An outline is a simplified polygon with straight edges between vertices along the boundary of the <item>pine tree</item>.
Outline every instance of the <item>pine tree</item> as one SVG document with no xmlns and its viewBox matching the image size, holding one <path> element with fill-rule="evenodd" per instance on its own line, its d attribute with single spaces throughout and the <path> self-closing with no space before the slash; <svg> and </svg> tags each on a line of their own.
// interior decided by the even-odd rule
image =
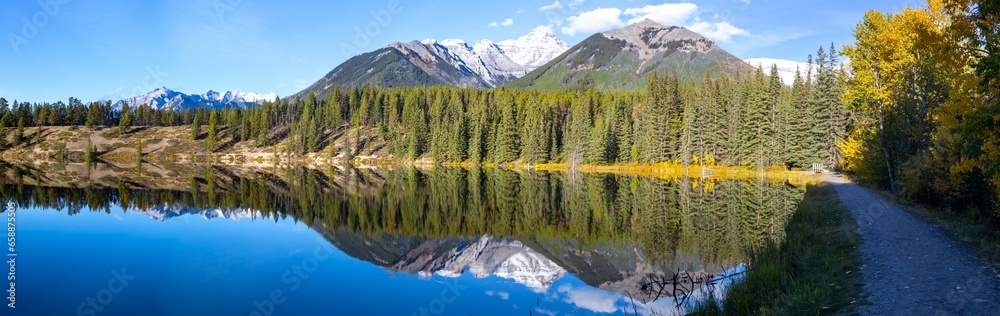
<svg viewBox="0 0 1000 316">
<path fill-rule="evenodd" d="M 610 124 L 607 119 L 599 118 L 596 121 L 595 126 L 591 129 L 588 141 L 586 162 L 593 164 L 605 164 L 609 161 L 610 145 L 612 143 L 611 136 Z"/>
<path fill-rule="evenodd" d="M 325 112 L 326 118 L 325 122 L 326 126 L 334 128 L 342 124 L 343 124 L 344 120 L 342 112 L 342 107 L 341 102 L 342 96 L 342 92 L 339 87 L 334 88 L 334 92 L 330 94 L 326 105 L 327 109 Z"/>
<path fill-rule="evenodd" d="M 767 163 L 765 159 L 767 145 L 766 138 L 766 131 L 769 130 L 769 112 L 767 109 L 768 98 L 767 93 L 767 86 L 762 69 L 758 67 L 753 77 L 746 80 L 750 80 L 744 89 L 746 96 L 745 110 L 742 119 L 742 127 L 740 133 L 741 156 L 739 157 L 742 165 L 763 168 Z"/>
<path fill-rule="evenodd" d="M 779 75 L 777 66 L 773 64 L 768 75 L 767 98 L 767 116 L 768 122 L 767 129 L 764 131 L 766 143 L 763 167 L 782 164 L 784 163 L 784 142 L 783 133 L 786 128 L 781 106 L 779 104 L 781 100 L 784 86 Z"/>
<path fill-rule="evenodd" d="M 207 151 L 215 151 L 217 143 L 217 134 L 218 116 L 217 111 L 212 110 L 210 114 L 209 119 L 208 129 L 208 133 L 204 141 L 204 145 Z"/>
<path fill-rule="evenodd" d="M 409 95 L 404 98 L 403 114 L 402 112 L 405 128 L 404 140 L 405 144 L 405 152 L 404 157 L 415 159 L 419 157 L 424 153 L 426 140 L 426 128 L 425 113 L 419 104 L 418 98 L 414 95 Z"/>
<path fill-rule="evenodd" d="M 521 134 L 520 139 L 522 140 L 521 155 L 523 161 L 527 163 L 533 163 L 547 161 L 549 153 L 549 123 L 544 109 L 539 105 L 537 101 L 533 100 L 527 104 L 525 111 L 524 124 L 521 124 Z"/>
<path fill-rule="evenodd" d="M 132 120 L 132 114 L 130 109 L 127 103 L 122 105 L 121 113 L 121 117 L 119 121 L 118 132 L 121 135 L 125 134 L 131 126 Z"/>
<path fill-rule="evenodd" d="M 516 160 L 519 156 L 520 143 L 518 137 L 518 126 L 516 108 L 512 106 L 502 106 L 501 113 L 501 117 L 497 127 L 494 149 L 496 148 L 494 161 L 498 163 L 504 163 Z"/>
<path fill-rule="evenodd" d="M 141 168 L 141 165 L 143 161 L 143 144 L 142 140 L 139 140 L 136 149 L 136 155 L 137 163 Z"/>
<path fill-rule="evenodd" d="M 590 141 L 591 131 L 593 127 L 591 109 L 591 98 L 586 94 L 581 97 L 580 102 L 571 106 L 568 126 L 570 130 L 565 135 L 567 138 L 566 142 L 567 159 L 570 164 L 574 166 L 578 165 L 586 160 Z"/>
<path fill-rule="evenodd" d="M 810 110 L 809 95 L 809 81 L 808 77 L 803 77 L 801 71 L 797 69 L 791 92 L 790 116 L 795 118 L 789 125 L 789 165 L 795 167 L 804 168 L 808 167 L 809 162 L 813 154 L 811 150 L 811 135 L 810 131 L 813 125 L 814 117 Z"/>
<path fill-rule="evenodd" d="M 96 158 L 96 154 L 97 150 L 95 145 L 92 143 L 91 139 L 88 138 L 87 147 L 86 146 L 84 157 L 85 163 L 89 165 L 93 163 L 95 158 Z"/>
<path fill-rule="evenodd" d="M 616 160 L 623 162 L 633 161 L 632 152 L 634 145 L 634 123 L 632 120 L 632 106 L 627 98 L 619 96 L 614 98 L 613 104 L 614 112 L 614 122 L 613 129 L 615 134 L 616 148 L 617 149 Z"/>
<path fill-rule="evenodd" d="M 197 114 L 195 114 L 191 122 L 190 133 L 191 131 L 191 138 L 192 140 L 196 140 L 200 137 L 201 131 L 201 124 L 199 118 Z"/>
<path fill-rule="evenodd" d="M 14 138 L 14 145 L 16 146 L 21 144 L 24 140 L 24 129 L 25 127 L 24 118 L 19 118 L 17 124 L 17 126 Z"/>
</svg>

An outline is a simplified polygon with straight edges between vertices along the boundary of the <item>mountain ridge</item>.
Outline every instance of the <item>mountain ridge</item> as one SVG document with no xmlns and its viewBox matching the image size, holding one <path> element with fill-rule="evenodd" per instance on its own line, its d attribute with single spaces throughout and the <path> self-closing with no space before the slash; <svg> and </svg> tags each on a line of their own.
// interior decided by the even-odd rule
<svg viewBox="0 0 1000 316">
<path fill-rule="evenodd" d="M 323 78 L 293 96 L 303 97 L 310 93 L 323 95 L 335 87 L 356 87 L 366 85 L 373 85 L 387 88 L 405 86 L 440 85 L 487 88 L 496 87 L 521 77 L 551 60 L 570 47 L 558 38 L 552 29 L 547 27 L 538 27 L 522 37 L 502 41 L 480 40 L 470 45 L 466 40 L 456 39 L 395 42 L 377 50 L 352 57 L 329 72 Z"/>
<path fill-rule="evenodd" d="M 683 27 L 663 25 L 647 19 L 623 28 L 595 34 L 576 45 L 545 65 L 506 85 L 513 88 L 528 88 L 542 90 L 562 90 L 586 85 L 606 90 L 617 89 L 638 89 L 644 87 L 647 74 L 658 71 L 671 72 L 683 82 L 697 82 L 705 77 L 730 76 L 751 71 L 750 65 L 729 53 L 704 36 Z"/>
<path fill-rule="evenodd" d="M 278 96 L 274 93 L 262 94 L 237 90 L 220 92 L 209 90 L 201 94 L 187 94 L 163 87 L 159 87 L 145 94 L 114 101 L 111 108 L 120 109 L 126 104 L 133 108 L 145 104 L 154 109 L 163 109 L 184 110 L 194 108 L 223 109 L 229 107 L 243 108 L 267 100 L 273 100 Z"/>
</svg>

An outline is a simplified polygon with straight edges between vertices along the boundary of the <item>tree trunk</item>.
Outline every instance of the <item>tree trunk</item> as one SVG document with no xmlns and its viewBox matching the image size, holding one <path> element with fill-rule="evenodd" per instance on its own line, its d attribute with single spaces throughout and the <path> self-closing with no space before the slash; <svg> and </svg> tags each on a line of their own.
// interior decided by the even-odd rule
<svg viewBox="0 0 1000 316">
<path fill-rule="evenodd" d="M 886 134 L 885 127 L 885 117 L 884 113 L 881 109 L 878 115 L 879 123 L 880 135 L 884 157 L 884 160 L 887 168 L 891 191 L 893 195 L 898 197 L 899 195 L 898 189 L 896 183 L 890 157 L 890 151 L 888 147 L 889 143 L 888 135 Z"/>
</svg>

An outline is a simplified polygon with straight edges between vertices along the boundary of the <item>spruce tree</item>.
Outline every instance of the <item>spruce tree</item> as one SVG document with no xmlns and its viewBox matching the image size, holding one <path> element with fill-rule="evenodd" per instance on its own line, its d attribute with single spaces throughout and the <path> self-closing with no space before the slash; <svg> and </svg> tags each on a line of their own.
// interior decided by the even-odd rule
<svg viewBox="0 0 1000 316">
<path fill-rule="evenodd" d="M 526 114 L 524 120 L 524 124 L 521 124 L 521 134 L 520 139 L 522 140 L 521 155 L 523 161 L 527 163 L 533 163 L 547 161 L 549 153 L 548 143 L 549 139 L 548 131 L 548 121 L 543 108 L 535 101 L 531 101 L 526 107 Z"/>
<path fill-rule="evenodd" d="M 570 109 L 569 124 L 568 123 L 569 131 L 566 135 L 567 139 L 566 144 L 567 159 L 571 165 L 577 165 L 584 162 L 587 157 L 588 147 L 590 142 L 591 130 L 593 128 L 591 112 L 591 101 L 588 95 L 584 95 L 579 103 L 573 105 Z"/>
<path fill-rule="evenodd" d="M 519 156 L 520 143 L 518 139 L 518 126 L 516 108 L 512 106 L 503 106 L 501 110 L 501 117 L 497 127 L 495 142 L 496 151 L 494 161 L 498 163 L 504 163 L 516 160 Z"/>
<path fill-rule="evenodd" d="M 217 111 L 212 110 L 209 116 L 208 133 L 204 141 L 204 145 L 207 151 L 215 151 L 217 143 L 217 134 L 218 116 Z"/>
<path fill-rule="evenodd" d="M 120 135 L 124 135 L 130 127 L 132 122 L 132 114 L 130 108 L 126 102 L 122 107 L 121 112 L 121 116 L 119 121 L 118 132 Z"/>
<path fill-rule="evenodd" d="M 16 133 L 15 131 L 14 140 L 14 145 L 16 146 L 21 144 L 24 140 L 24 129 L 25 127 L 24 118 L 19 118 L 17 124 Z"/>
<path fill-rule="evenodd" d="M 201 131 L 201 124 L 197 114 L 195 114 L 192 119 L 191 124 L 190 131 L 192 140 L 196 140 L 200 137 Z"/>
<path fill-rule="evenodd" d="M 801 71 L 797 69 L 791 92 L 791 97 L 789 111 L 789 116 L 794 118 L 789 125 L 789 142 L 788 155 L 789 165 L 793 167 L 806 168 L 812 156 L 811 145 L 811 135 L 810 130 L 812 129 L 814 117 L 810 110 L 809 93 L 809 84 L 808 77 L 803 77 Z"/>
</svg>

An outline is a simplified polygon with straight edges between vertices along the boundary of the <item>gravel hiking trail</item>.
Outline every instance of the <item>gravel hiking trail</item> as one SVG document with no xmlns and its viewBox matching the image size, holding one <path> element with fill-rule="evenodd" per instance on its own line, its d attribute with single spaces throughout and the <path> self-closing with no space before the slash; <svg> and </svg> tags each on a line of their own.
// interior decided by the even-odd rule
<svg viewBox="0 0 1000 316">
<path fill-rule="evenodd" d="M 1000 275 L 986 263 L 975 256 L 969 249 L 948 238 L 943 230 L 919 219 L 907 212 L 837 174 L 827 174 L 826 180 L 835 190 L 858 224 L 862 242 L 859 250 L 863 258 L 861 270 L 865 291 L 868 295 L 869 304 L 859 306 L 858 312 L 865 315 L 1000 315 Z"/>
</svg>

